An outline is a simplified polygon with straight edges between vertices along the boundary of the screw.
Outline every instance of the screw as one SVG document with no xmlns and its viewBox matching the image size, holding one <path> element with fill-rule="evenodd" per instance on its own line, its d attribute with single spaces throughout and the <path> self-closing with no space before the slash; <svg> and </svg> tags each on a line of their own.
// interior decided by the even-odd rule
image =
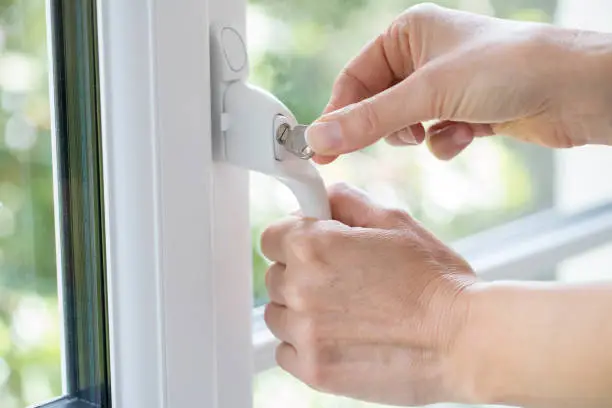
<svg viewBox="0 0 612 408">
<path fill-rule="evenodd" d="M 282 123 L 277 130 L 276 134 L 276 138 L 279 144 L 283 145 L 284 144 L 285 144 L 290 134 L 291 128 L 287 123 Z"/>
</svg>

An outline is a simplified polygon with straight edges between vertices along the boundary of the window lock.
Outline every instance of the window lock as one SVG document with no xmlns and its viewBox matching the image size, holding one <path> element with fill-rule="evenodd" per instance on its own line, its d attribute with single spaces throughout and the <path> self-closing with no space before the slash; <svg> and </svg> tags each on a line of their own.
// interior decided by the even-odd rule
<svg viewBox="0 0 612 408">
<path fill-rule="evenodd" d="M 214 23 L 211 27 L 211 108 L 212 150 L 214 159 L 274 177 L 288 186 L 297 199 L 304 216 L 319 219 L 330 219 L 331 214 L 327 192 L 323 181 L 317 169 L 309 160 L 314 153 L 306 141 L 305 134 L 307 126 L 298 124 L 294 115 L 280 100 L 270 93 L 248 82 L 248 56 L 244 39 L 240 31 L 229 24 Z"/>
<path fill-rule="evenodd" d="M 308 160 L 313 157 L 314 153 L 306 141 L 305 134 L 307 127 L 306 125 L 297 125 L 292 128 L 288 123 L 281 123 L 276 132 L 276 141 L 288 151 L 301 159 Z"/>
</svg>

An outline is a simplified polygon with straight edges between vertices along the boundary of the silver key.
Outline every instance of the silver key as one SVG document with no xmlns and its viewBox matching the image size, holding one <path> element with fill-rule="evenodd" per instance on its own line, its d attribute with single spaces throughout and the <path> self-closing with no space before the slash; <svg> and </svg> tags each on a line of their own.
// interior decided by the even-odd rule
<svg viewBox="0 0 612 408">
<path fill-rule="evenodd" d="M 305 132 L 308 126 L 304 125 L 298 125 L 292 128 L 287 124 L 283 124 L 278 128 L 276 138 L 279 144 L 285 147 L 289 152 L 302 159 L 307 160 L 311 159 L 313 157 L 314 153 L 306 141 L 305 136 Z"/>
</svg>

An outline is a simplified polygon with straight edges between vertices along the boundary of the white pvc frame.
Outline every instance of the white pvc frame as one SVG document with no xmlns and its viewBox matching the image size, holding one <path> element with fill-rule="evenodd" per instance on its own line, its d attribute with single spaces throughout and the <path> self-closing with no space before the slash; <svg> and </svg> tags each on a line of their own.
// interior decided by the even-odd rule
<svg viewBox="0 0 612 408">
<path fill-rule="evenodd" d="M 208 1 L 204 0 L 105 0 L 99 2 L 102 95 L 103 101 L 104 166 L 105 170 L 112 394 L 114 407 L 150 408 L 199 406 L 213 408 L 248 407 L 251 403 L 251 268 L 248 211 L 248 177 L 247 172 L 212 161 L 211 140 L 209 57 L 209 22 L 226 14 L 244 26 L 245 3 L 241 0 Z"/>
<path fill-rule="evenodd" d="M 99 0 L 104 165 L 112 392 L 114 408 L 180 408 L 194 406 L 210 408 L 235 408 L 252 406 L 252 374 L 270 366 L 274 342 L 261 319 L 260 311 L 254 311 L 256 332 L 252 333 L 251 248 L 248 214 L 248 172 L 212 160 L 210 59 L 209 52 L 209 26 L 216 21 L 230 21 L 244 32 L 246 0 Z M 554 266 L 561 259 L 612 239 L 612 208 L 599 212 L 591 218 L 570 217 L 526 241 L 519 237 L 494 250 L 469 252 L 473 246 L 467 241 L 457 246 L 487 278 L 537 278 L 532 272 Z M 480 242 L 495 242 L 490 236 Z"/>
</svg>

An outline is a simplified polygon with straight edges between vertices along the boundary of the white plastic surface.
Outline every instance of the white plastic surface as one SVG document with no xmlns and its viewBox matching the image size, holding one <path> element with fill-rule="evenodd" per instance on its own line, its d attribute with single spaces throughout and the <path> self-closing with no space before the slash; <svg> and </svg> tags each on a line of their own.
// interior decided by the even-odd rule
<svg viewBox="0 0 612 408">
<path fill-rule="evenodd" d="M 287 185 L 296 197 L 305 216 L 321 219 L 327 219 L 331 217 L 326 190 L 322 179 L 312 163 L 289 154 L 282 154 L 284 147 L 278 145 L 275 136 L 277 126 L 283 121 L 293 126 L 297 124 L 296 119 L 286 106 L 270 93 L 248 84 L 248 57 L 243 34 L 233 24 L 216 22 L 211 27 L 211 72 L 212 102 L 213 153 L 216 160 L 273 176 Z"/>
<path fill-rule="evenodd" d="M 294 127 L 298 123 L 286 106 L 271 94 L 261 89 L 240 81 L 229 85 L 225 94 L 224 110 L 230 117 L 230 127 L 225 133 L 225 158 L 232 164 L 275 177 L 288 186 L 298 200 L 304 216 L 320 219 L 327 219 L 331 217 L 327 193 L 323 180 L 312 163 L 287 153 L 279 160 L 275 159 L 276 131 L 279 116 L 286 118 L 285 122 Z"/>
<path fill-rule="evenodd" d="M 249 73 L 248 54 L 246 48 L 244 37 L 237 24 L 233 24 L 213 23 L 210 30 L 211 36 L 211 61 L 212 67 L 211 78 L 214 86 L 218 86 L 223 89 L 223 85 L 238 80 L 246 80 Z"/>
<path fill-rule="evenodd" d="M 244 69 L 247 63 L 247 50 L 244 41 L 239 33 L 235 29 L 228 27 L 224 27 L 221 31 L 221 39 L 222 49 L 227 63 L 232 70 L 236 72 L 239 72 Z"/>
<path fill-rule="evenodd" d="M 252 327 L 251 244 L 248 220 L 248 172 L 226 163 L 213 163 L 211 148 L 212 130 L 211 101 L 209 31 L 208 21 L 230 18 L 243 28 L 246 0 L 184 0 L 177 2 L 162 0 L 106 0 L 98 2 L 101 77 L 105 207 L 112 406 L 116 408 L 246 408 L 252 406 Z"/>
</svg>

